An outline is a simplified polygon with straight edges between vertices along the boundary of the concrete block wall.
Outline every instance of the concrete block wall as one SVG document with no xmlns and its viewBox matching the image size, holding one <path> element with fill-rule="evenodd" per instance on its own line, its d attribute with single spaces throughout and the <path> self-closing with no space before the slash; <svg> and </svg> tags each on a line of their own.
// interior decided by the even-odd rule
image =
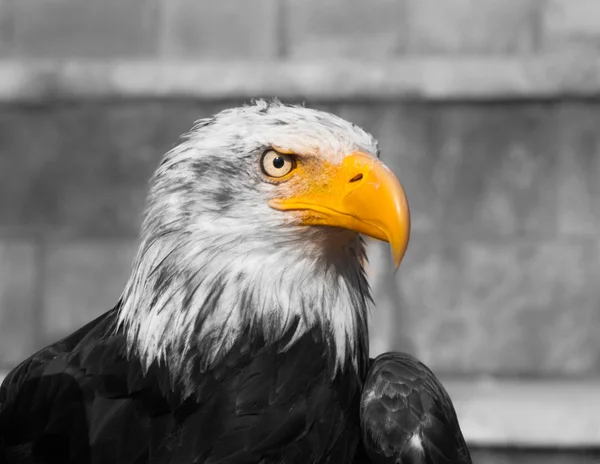
<svg viewBox="0 0 600 464">
<path fill-rule="evenodd" d="M 600 40 L 599 3 L 593 0 L 396 0 L 227 0 L 220 2 L 205 0 L 47 0 L 0 0 L 0 57 L 39 59 L 75 57 L 108 59 L 119 58 L 147 58 L 166 59 L 180 57 L 203 59 L 306 59 L 356 58 L 374 60 L 403 56 L 442 55 L 506 55 L 598 50 Z"/>
<path fill-rule="evenodd" d="M 378 306 L 374 314 L 374 350 L 403 349 L 415 353 L 439 372 L 470 377 L 479 375 L 553 377 L 596 377 L 600 370 L 600 344 L 593 328 L 599 323 L 600 142 L 597 133 L 600 105 L 597 100 L 438 101 L 369 100 L 349 97 L 342 101 L 308 99 L 310 104 L 336 112 L 373 132 L 380 140 L 384 157 L 406 186 L 413 213 L 414 233 L 406 260 L 396 276 L 387 272 L 385 248 L 372 243 L 374 289 Z M 76 60 L 165 62 L 175 60 L 206 62 L 329 62 L 341 58 L 374 65 L 397 59 L 521 57 L 526 59 L 555 54 L 596 56 L 600 43 L 600 4 L 593 0 L 370 0 L 224 0 L 0 0 L 0 63 Z M 124 284 L 135 249 L 148 179 L 161 156 L 195 120 L 243 101 L 166 98 L 160 99 L 9 103 L 0 104 L 0 367 L 10 367 L 32 351 L 79 326 L 115 303 Z M 477 86 L 476 72 L 464 86 Z"/>
<path fill-rule="evenodd" d="M 590 377 L 600 374 L 600 345 L 596 329 L 600 323 L 600 190 L 600 141 L 594 121 L 600 120 L 600 103 L 548 103 L 544 102 L 480 104 L 446 103 L 363 103 L 308 102 L 313 106 L 334 112 L 364 126 L 380 140 L 384 160 L 395 170 L 407 189 L 414 219 L 412 240 L 402 268 L 392 276 L 386 246 L 370 243 L 377 309 L 374 313 L 374 348 L 411 350 L 440 373 L 470 376 L 482 375 L 550 377 Z M 112 306 L 117 300 L 127 278 L 136 247 L 147 182 L 161 155 L 190 127 L 193 120 L 242 102 L 161 101 L 93 102 L 44 106 L 16 105 L 0 109 L 0 361 L 7 368 L 37 347 L 63 336 Z"/>
</svg>

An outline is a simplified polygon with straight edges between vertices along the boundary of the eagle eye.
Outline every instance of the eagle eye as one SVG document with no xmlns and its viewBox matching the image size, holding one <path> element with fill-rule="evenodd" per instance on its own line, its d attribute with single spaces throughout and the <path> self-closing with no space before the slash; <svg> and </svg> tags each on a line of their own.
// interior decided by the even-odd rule
<svg viewBox="0 0 600 464">
<path fill-rule="evenodd" d="M 272 178 L 280 178 L 290 173 L 296 166 L 296 161 L 294 156 L 292 155 L 280 153 L 274 150 L 270 149 L 263 154 L 261 160 L 261 167 L 264 174 Z"/>
</svg>

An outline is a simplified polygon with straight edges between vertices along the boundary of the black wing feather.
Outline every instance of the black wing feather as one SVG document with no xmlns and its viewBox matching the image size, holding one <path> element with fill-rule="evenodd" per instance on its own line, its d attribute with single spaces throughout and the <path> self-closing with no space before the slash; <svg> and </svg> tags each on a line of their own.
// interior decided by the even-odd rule
<svg viewBox="0 0 600 464">
<path fill-rule="evenodd" d="M 187 397 L 175 386 L 166 368 L 155 364 L 145 373 L 137 357 L 127 355 L 125 337 L 115 326 L 117 313 L 115 308 L 65 339 L 35 354 L 12 371 L 0 386 L 0 462 L 4 463 L 127 464 L 158 463 L 265 464 L 326 463 L 349 462 L 359 440 L 360 374 L 349 368 L 333 377 L 326 354 L 327 341 L 322 339 L 322 328 L 309 332 L 288 349 L 283 349 L 288 340 L 271 346 L 258 334 L 249 332 L 240 338 L 223 360 L 208 371 L 195 375 L 195 394 Z"/>
<path fill-rule="evenodd" d="M 402 353 L 385 353 L 373 360 L 365 382 L 361 400 L 361 425 L 363 450 L 359 449 L 355 463 L 371 462 L 375 464 L 440 464 L 444 463 L 471 464 L 471 457 L 460 428 L 452 401 L 441 383 L 429 368 L 412 356 Z"/>
</svg>

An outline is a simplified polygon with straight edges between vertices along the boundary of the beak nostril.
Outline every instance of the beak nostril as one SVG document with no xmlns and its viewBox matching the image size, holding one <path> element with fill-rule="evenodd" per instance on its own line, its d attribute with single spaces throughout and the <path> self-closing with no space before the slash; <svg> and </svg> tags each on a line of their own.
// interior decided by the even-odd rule
<svg viewBox="0 0 600 464">
<path fill-rule="evenodd" d="M 362 179 L 364 174 L 360 173 L 351 178 L 349 182 L 351 183 L 356 182 Z"/>
</svg>

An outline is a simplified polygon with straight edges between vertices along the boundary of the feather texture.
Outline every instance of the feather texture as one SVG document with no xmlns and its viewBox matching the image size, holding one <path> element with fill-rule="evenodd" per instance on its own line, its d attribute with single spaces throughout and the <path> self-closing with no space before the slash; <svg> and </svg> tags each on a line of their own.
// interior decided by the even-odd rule
<svg viewBox="0 0 600 464">
<path fill-rule="evenodd" d="M 181 363 L 183 353 L 200 340 L 206 348 L 197 360 L 206 369 L 219 360 L 247 325 L 260 326 L 268 340 L 275 340 L 288 330 L 292 321 L 298 319 L 296 336 L 300 337 L 318 323 L 335 337 L 337 363 L 340 368 L 348 360 L 357 368 L 358 356 L 355 347 L 367 337 L 366 320 L 371 297 L 362 266 L 364 245 L 359 235 L 351 231 L 329 227 L 308 227 L 295 224 L 294 217 L 271 208 L 267 201 L 279 194 L 275 185 L 266 181 L 258 168 L 258 159 L 268 146 L 275 145 L 334 163 L 359 149 L 374 156 L 379 155 L 376 140 L 360 128 L 334 115 L 305 108 L 259 101 L 255 105 L 227 110 L 197 124 L 180 145 L 167 153 L 152 179 L 139 249 L 131 276 L 123 293 L 119 321 L 127 333 L 128 347 L 140 356 L 146 366 L 156 360 L 166 361 L 174 375 L 185 376 L 190 368 Z"/>
<path fill-rule="evenodd" d="M 350 368 L 337 372 L 332 381 L 328 358 L 323 351 L 322 331 L 316 328 L 303 336 L 287 350 L 281 350 L 293 335 L 292 329 L 275 345 L 269 345 L 259 331 L 240 337 L 220 363 L 202 374 L 195 372 L 196 396 L 185 398 L 181 389 L 171 384 L 169 372 L 164 366 L 153 364 L 145 375 L 139 358 L 127 358 L 125 334 L 115 332 L 117 309 L 114 309 L 60 342 L 41 351 L 18 366 L 5 380 L 0 390 L 0 461 L 4 463 L 112 463 L 116 464 L 151 463 L 330 463 L 347 462 L 353 454 L 359 438 L 358 404 L 360 396 L 359 373 Z"/>
<path fill-rule="evenodd" d="M 381 355 L 371 362 L 371 366 L 366 378 L 361 400 L 361 420 L 362 444 L 355 459 L 355 464 L 471 464 L 470 454 L 463 437 L 452 401 L 441 383 L 429 368 L 415 358 L 407 354 L 395 352 Z"/>
</svg>

